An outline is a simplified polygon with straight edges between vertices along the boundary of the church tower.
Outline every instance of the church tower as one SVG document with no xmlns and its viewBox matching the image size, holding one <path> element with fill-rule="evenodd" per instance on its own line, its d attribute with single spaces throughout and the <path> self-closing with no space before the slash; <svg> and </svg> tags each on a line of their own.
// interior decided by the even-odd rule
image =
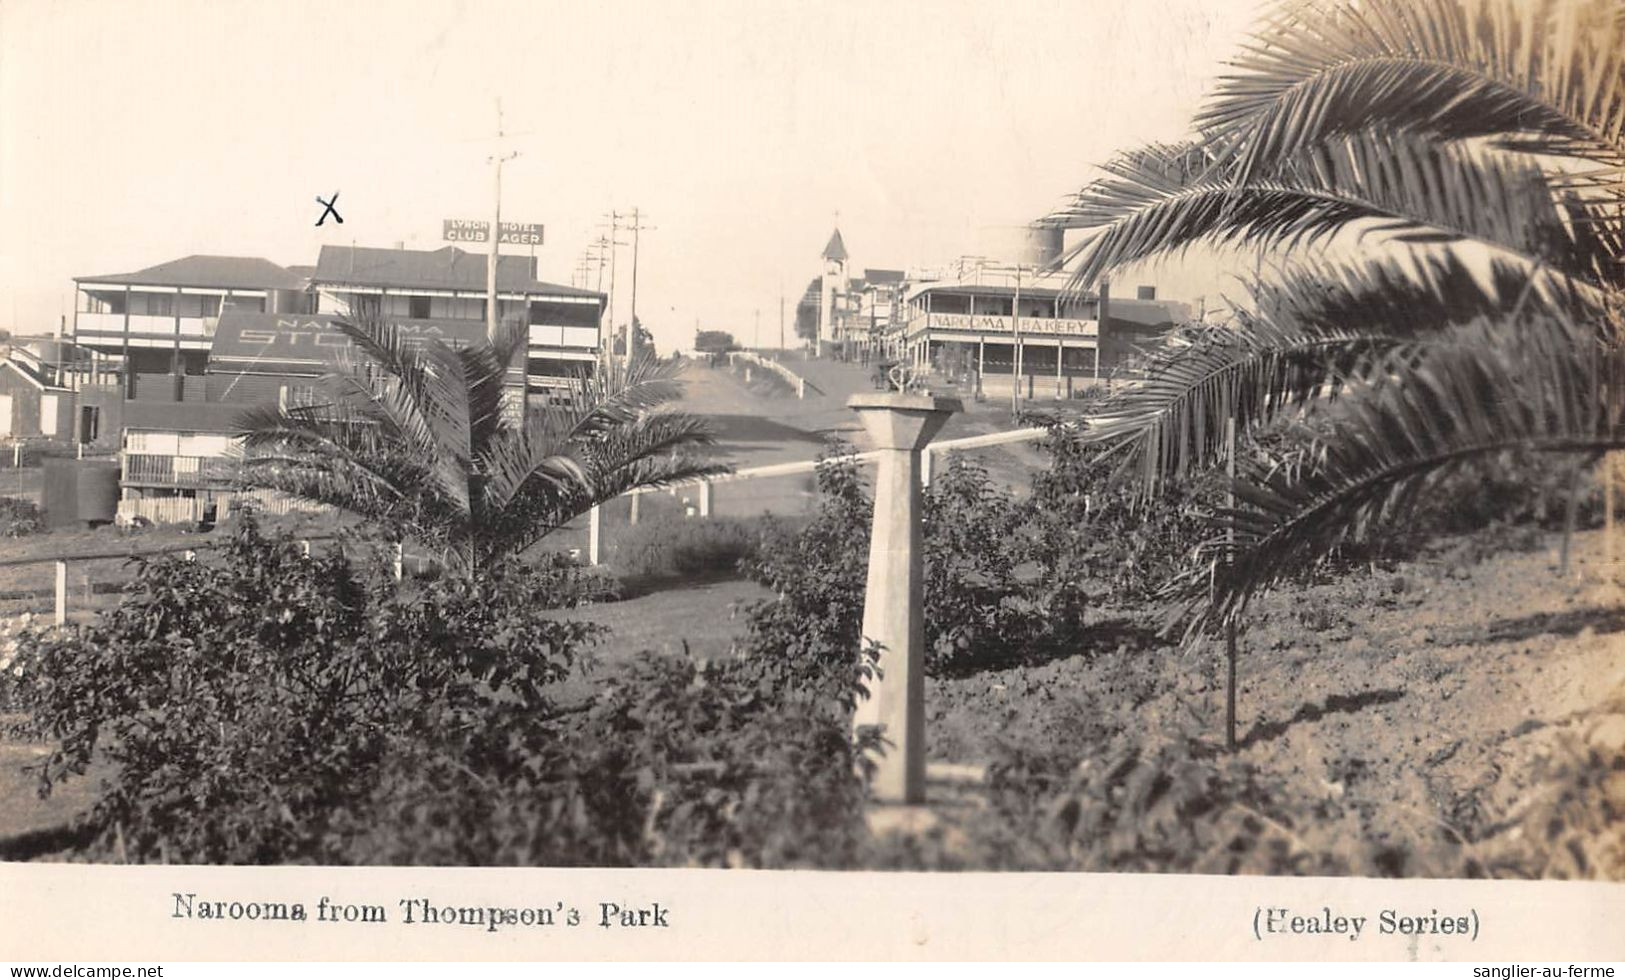
<svg viewBox="0 0 1625 980">
<path fill-rule="evenodd" d="M 815 340 L 815 356 L 822 356 L 822 344 L 839 340 L 837 319 L 844 309 L 849 281 L 847 271 L 848 254 L 838 228 L 836 228 L 823 251 L 822 257 L 824 262 L 821 290 L 818 330 Z"/>
</svg>

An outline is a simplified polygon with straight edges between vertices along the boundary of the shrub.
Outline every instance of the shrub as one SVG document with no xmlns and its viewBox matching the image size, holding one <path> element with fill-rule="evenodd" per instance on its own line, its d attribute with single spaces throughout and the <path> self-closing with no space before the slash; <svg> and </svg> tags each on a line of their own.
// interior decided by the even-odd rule
<svg viewBox="0 0 1625 980">
<path fill-rule="evenodd" d="M 851 698 L 828 700 L 803 693 L 788 698 L 756 660 L 707 665 L 648 653 L 611 678 L 586 707 L 545 729 L 533 729 L 522 746 L 488 745 L 493 733 L 469 730 L 425 747 L 421 742 L 391 757 L 388 795 L 360 823 L 350 858 L 372 863 L 743 866 L 840 865 L 851 860 L 865 838 L 859 756 L 847 726 Z M 523 761 L 509 772 L 490 765 L 495 756 Z"/>
<path fill-rule="evenodd" d="M 15 538 L 42 532 L 45 527 L 43 517 L 38 507 L 31 501 L 9 497 L 0 497 L 0 538 Z"/>
<path fill-rule="evenodd" d="M 43 733 L 61 741 L 41 773 L 44 791 L 102 758 L 115 774 L 95 808 L 93 855 L 120 859 L 223 863 L 684 864 L 773 866 L 851 861 L 864 841 L 862 755 L 873 739 L 852 741 L 850 716 L 861 668 L 761 657 L 710 664 L 645 655 L 606 679 L 586 701 L 563 705 L 560 681 L 588 662 L 581 654 L 600 628 L 536 616 L 577 580 L 560 567 L 497 566 L 474 578 L 447 577 L 399 587 L 384 574 L 367 575 L 340 553 L 306 558 L 290 538 L 268 539 L 249 518 L 214 561 L 155 560 L 142 566 L 121 606 L 91 626 L 24 635 L 22 694 Z"/>
<path fill-rule="evenodd" d="M 1212 532 L 1201 515 L 1218 500 L 1221 490 L 1217 476 L 1198 481 L 1175 481 L 1147 500 L 1116 476 L 1116 462 L 1097 445 L 1085 443 L 1075 432 L 1055 426 L 1042 445 L 1051 457 L 1050 467 L 1035 474 L 1029 504 L 1034 557 L 1076 588 L 1093 591 L 1115 603 L 1136 603 L 1150 599 L 1191 566 L 1197 548 Z"/>
<path fill-rule="evenodd" d="M 550 608 L 575 608 L 586 605 L 620 600 L 624 593 L 622 583 L 614 576 L 601 569 L 582 566 L 567 554 L 548 552 L 529 563 L 528 574 L 531 585 Z"/>
<path fill-rule="evenodd" d="M 688 519 L 677 516 L 663 516 L 629 527 L 619 532 L 611 544 L 609 562 L 624 580 L 649 580 L 737 573 L 741 562 L 754 554 L 760 531 L 757 522 L 726 518 Z"/>
<path fill-rule="evenodd" d="M 1032 560 L 1030 511 L 993 486 L 984 468 L 956 457 L 923 496 L 927 671 L 934 674 L 984 668 L 1004 661 L 1043 654 L 1076 641 L 1082 628 L 1084 602 L 1064 567 Z M 796 659 L 848 662 L 858 649 L 873 508 L 855 463 L 841 461 L 839 447 L 826 454 L 818 470 L 819 509 L 811 521 L 797 531 L 776 523 L 764 533 L 757 557 L 745 566 L 751 576 L 779 593 L 779 598 L 758 604 L 749 611 L 750 645 Z"/>
<path fill-rule="evenodd" d="M 94 625 L 32 635 L 22 654 L 38 728 L 61 743 L 42 770 L 42 788 L 84 771 L 98 753 L 118 772 L 94 809 L 98 852 L 138 860 L 244 863 L 328 859 L 344 852 L 331 832 L 381 791 L 380 780 L 397 746 L 551 715 L 549 689 L 568 673 L 596 628 L 535 618 L 536 588 L 520 573 L 430 582 L 411 594 L 394 594 L 392 582 L 368 588 L 344 556 L 304 557 L 291 539 L 268 540 L 247 520 L 215 561 L 157 560 L 143 564 L 124 602 Z"/>
</svg>

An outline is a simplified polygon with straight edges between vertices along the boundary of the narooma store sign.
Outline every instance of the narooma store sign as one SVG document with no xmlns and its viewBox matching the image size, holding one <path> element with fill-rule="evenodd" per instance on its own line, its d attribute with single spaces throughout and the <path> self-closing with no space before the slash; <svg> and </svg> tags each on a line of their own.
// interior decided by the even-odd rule
<svg viewBox="0 0 1625 980">
<path fill-rule="evenodd" d="M 443 219 L 443 239 L 450 242 L 489 243 L 491 222 L 487 221 L 473 221 L 457 219 Z M 543 245 L 543 225 L 502 222 L 499 244 L 525 245 Z"/>
</svg>

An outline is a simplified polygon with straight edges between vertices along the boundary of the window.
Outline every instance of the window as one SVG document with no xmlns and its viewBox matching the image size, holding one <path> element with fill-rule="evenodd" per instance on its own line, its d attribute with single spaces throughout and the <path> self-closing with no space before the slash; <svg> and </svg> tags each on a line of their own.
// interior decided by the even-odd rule
<svg viewBox="0 0 1625 980">
<path fill-rule="evenodd" d="M 425 319 L 431 316 L 430 307 L 431 299 L 427 296 L 410 296 L 408 316 L 414 319 Z"/>
</svg>

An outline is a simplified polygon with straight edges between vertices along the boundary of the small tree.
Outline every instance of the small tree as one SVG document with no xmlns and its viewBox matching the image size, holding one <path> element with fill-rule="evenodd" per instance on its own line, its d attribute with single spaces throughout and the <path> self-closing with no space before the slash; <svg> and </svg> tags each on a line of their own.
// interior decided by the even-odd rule
<svg viewBox="0 0 1625 980">
<path fill-rule="evenodd" d="M 739 346 L 730 332 L 718 330 L 699 330 L 696 335 L 695 350 L 702 353 L 722 353 L 733 350 L 737 350 Z"/>
<path fill-rule="evenodd" d="M 495 336 L 456 351 L 437 341 L 417 345 L 372 314 L 335 324 L 365 357 L 365 363 L 347 363 L 323 380 L 326 397 L 317 404 L 287 408 L 257 407 L 239 417 L 245 451 L 243 478 L 249 486 L 273 489 L 358 514 L 393 536 L 410 537 L 439 550 L 449 567 L 467 573 L 519 553 L 595 505 L 631 490 L 725 471 L 726 467 L 694 457 L 692 451 L 713 441 L 705 420 L 685 413 L 649 411 L 681 394 L 671 366 L 659 366 L 648 349 L 629 369 L 613 362 L 597 375 L 577 377 L 562 404 L 532 409 L 521 423 L 504 410 L 508 370 L 527 341 L 524 324 L 505 323 Z"/>
</svg>

